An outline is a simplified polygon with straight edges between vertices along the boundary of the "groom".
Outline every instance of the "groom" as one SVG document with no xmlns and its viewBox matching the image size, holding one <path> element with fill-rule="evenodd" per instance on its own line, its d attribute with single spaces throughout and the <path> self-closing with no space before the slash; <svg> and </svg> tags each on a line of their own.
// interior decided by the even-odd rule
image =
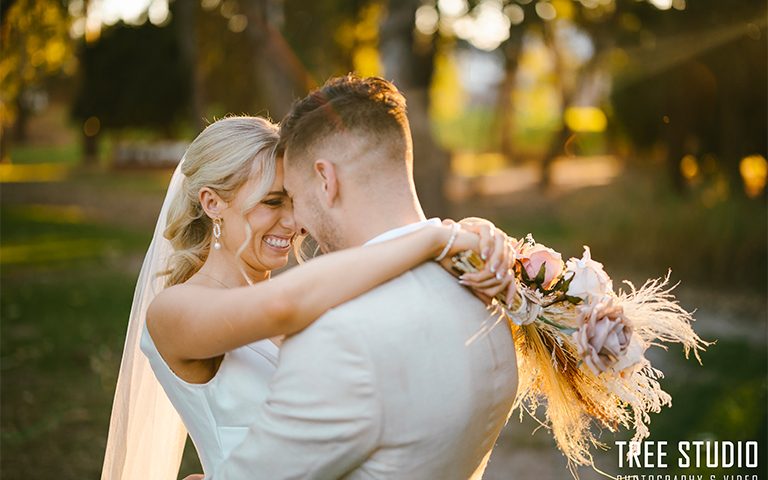
<svg viewBox="0 0 768 480">
<path fill-rule="evenodd" d="M 269 394 L 246 438 L 222 463 L 213 480 L 274 479 L 464 479 L 481 477 L 496 439 L 510 412 L 517 385 L 517 369 L 512 337 L 507 323 L 494 318 L 484 305 L 435 262 L 426 263 L 356 299 L 331 310 L 304 331 L 285 340 Z M 293 200 L 297 224 L 310 232 L 326 252 L 394 238 L 427 224 L 415 191 L 412 175 L 412 145 L 404 98 L 394 86 L 381 78 L 337 77 L 295 104 L 281 126 L 281 152 L 284 164 L 286 191 Z"/>
</svg>

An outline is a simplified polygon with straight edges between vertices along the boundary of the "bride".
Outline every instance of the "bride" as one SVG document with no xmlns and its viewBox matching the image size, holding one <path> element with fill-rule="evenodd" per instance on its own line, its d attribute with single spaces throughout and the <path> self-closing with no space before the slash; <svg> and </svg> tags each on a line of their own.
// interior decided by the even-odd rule
<svg viewBox="0 0 768 480">
<path fill-rule="evenodd" d="M 176 479 L 187 431 L 191 437 L 206 475 L 211 473 L 244 436 L 267 392 L 268 382 L 277 365 L 279 338 L 299 331 L 331 309 L 431 259 L 441 260 L 467 248 L 482 252 L 494 269 L 505 272 L 511 258 L 505 235 L 488 222 L 473 219 L 457 224 L 432 220 L 415 232 L 395 239 L 320 256 L 271 279 L 271 271 L 286 266 L 291 247 L 298 247 L 304 232 L 296 230 L 290 200 L 282 187 L 282 168 L 274 153 L 278 137 L 277 126 L 258 117 L 229 117 L 212 123 L 193 141 L 172 178 L 150 248 L 141 271 L 133 303 L 111 419 L 102 479 Z M 511 277 L 492 273 L 490 268 L 462 281 L 487 301 L 510 287 Z"/>
</svg>

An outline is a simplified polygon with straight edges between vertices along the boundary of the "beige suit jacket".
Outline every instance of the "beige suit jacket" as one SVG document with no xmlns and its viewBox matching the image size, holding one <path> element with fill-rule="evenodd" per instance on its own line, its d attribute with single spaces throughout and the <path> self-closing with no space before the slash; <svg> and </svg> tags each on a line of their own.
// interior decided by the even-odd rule
<svg viewBox="0 0 768 480">
<path fill-rule="evenodd" d="M 437 264 L 430 262 L 410 271 L 360 297 L 328 312 L 304 331 L 286 340 L 281 350 L 278 369 L 270 385 L 270 392 L 245 440 L 216 469 L 214 480 L 271 479 L 411 479 L 440 480 L 480 478 L 495 442 L 510 413 L 517 386 L 516 358 L 508 323 L 493 316 L 486 307 Z"/>
</svg>

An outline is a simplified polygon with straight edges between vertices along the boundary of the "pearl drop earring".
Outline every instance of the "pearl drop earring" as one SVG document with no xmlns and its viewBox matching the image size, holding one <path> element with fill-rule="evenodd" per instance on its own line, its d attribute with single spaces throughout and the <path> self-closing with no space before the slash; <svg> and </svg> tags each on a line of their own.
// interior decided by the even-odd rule
<svg viewBox="0 0 768 480">
<path fill-rule="evenodd" d="M 213 221 L 213 230 L 214 242 L 213 247 L 216 251 L 221 249 L 220 236 L 221 238 L 221 219 L 216 217 Z"/>
</svg>

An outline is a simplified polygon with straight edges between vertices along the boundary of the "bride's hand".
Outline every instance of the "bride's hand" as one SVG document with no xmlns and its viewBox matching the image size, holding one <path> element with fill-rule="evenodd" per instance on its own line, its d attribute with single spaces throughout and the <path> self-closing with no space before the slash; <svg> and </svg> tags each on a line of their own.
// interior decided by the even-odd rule
<svg viewBox="0 0 768 480">
<path fill-rule="evenodd" d="M 450 256 L 465 250 L 475 250 L 485 261 L 485 269 L 473 274 L 463 274 L 460 283 L 471 288 L 476 295 L 488 303 L 497 295 L 505 290 L 509 292 L 514 277 L 510 271 L 511 264 L 514 260 L 514 254 L 508 244 L 506 234 L 487 220 L 476 218 L 469 218 L 458 223 L 462 228 L 458 232 L 452 246 L 441 265 L 449 271 L 452 271 Z M 455 223 L 451 220 L 446 220 L 442 223 L 446 226 L 451 226 Z"/>
<path fill-rule="evenodd" d="M 204 475 L 202 474 L 193 474 L 184 478 L 183 480 L 204 480 Z"/>
<path fill-rule="evenodd" d="M 491 222 L 485 219 L 474 217 L 469 217 L 459 222 L 463 229 L 476 233 L 480 236 L 480 251 L 481 257 L 485 262 L 485 267 L 481 271 L 462 275 L 460 282 L 491 300 L 500 293 L 506 291 L 508 297 L 514 285 L 514 275 L 511 268 L 515 259 L 515 254 L 507 240 L 508 238 L 505 232 L 498 228 Z"/>
<path fill-rule="evenodd" d="M 507 235 L 488 220 L 476 217 L 469 217 L 458 221 L 463 230 L 475 233 L 480 237 L 479 253 L 485 264 L 484 273 L 486 274 L 475 280 L 480 281 L 490 277 L 509 268 L 511 260 L 509 254 L 509 250 L 506 246 Z"/>
</svg>

